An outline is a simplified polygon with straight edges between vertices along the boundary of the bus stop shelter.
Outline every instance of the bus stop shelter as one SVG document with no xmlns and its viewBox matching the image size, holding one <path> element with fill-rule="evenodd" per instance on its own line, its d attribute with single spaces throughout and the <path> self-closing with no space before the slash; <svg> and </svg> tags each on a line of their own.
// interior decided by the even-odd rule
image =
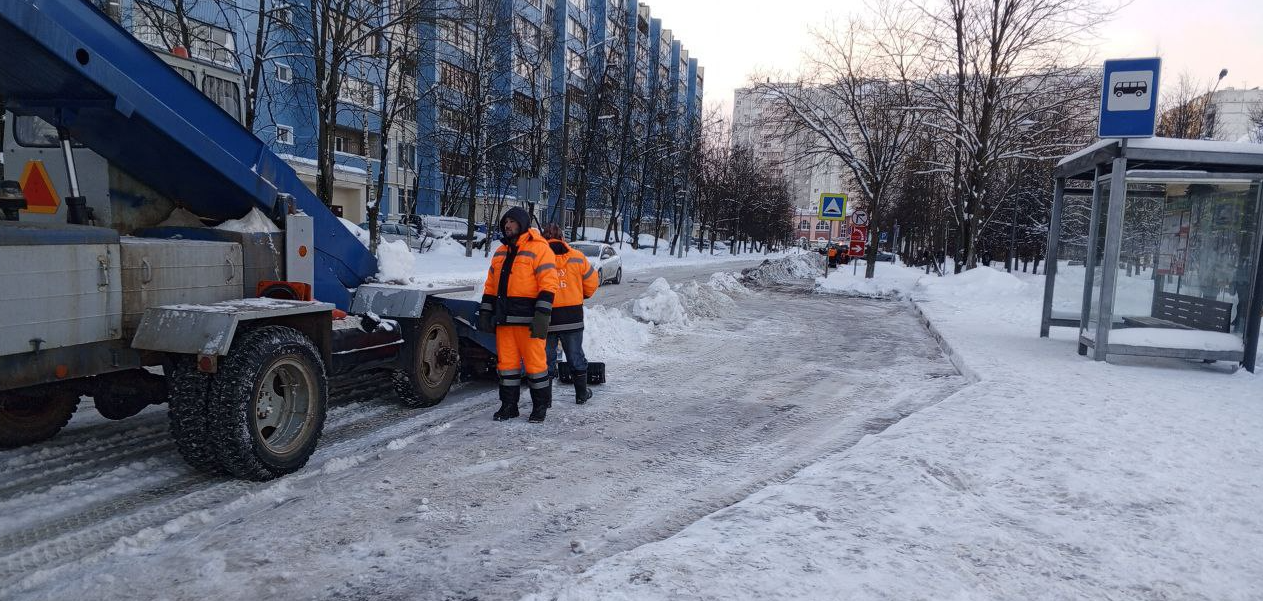
<svg viewBox="0 0 1263 601">
<path fill-rule="evenodd" d="M 1048 240 L 1041 336 L 1048 337 L 1051 327 L 1078 328 L 1079 352 L 1101 362 L 1113 354 L 1236 362 L 1254 372 L 1263 306 L 1263 205 L 1263 144 L 1147 138 L 1128 140 L 1103 140 L 1066 157 L 1056 167 L 1054 197 Z"/>
</svg>

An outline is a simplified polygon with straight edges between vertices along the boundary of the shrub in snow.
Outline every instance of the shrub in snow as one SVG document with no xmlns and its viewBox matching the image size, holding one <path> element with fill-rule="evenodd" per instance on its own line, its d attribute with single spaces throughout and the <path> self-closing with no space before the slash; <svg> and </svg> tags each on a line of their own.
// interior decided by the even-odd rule
<svg viewBox="0 0 1263 601">
<path fill-rule="evenodd" d="M 632 302 L 631 315 L 641 321 L 658 325 L 669 324 L 688 324 L 688 318 L 679 294 L 672 290 L 670 284 L 663 278 L 658 278 L 649 287 L 646 295 Z"/>
</svg>

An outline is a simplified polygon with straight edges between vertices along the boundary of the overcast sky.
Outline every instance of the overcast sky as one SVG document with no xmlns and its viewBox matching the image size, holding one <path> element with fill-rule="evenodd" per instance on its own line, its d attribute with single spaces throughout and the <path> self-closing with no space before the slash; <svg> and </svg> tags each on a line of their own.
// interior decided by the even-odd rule
<svg viewBox="0 0 1263 601">
<path fill-rule="evenodd" d="M 863 9 L 865 3 L 858 0 L 657 0 L 647 0 L 653 11 L 706 69 L 706 103 L 731 105 L 733 90 L 746 84 L 750 75 L 759 70 L 792 71 L 799 62 L 810 26 Z M 1203 82 L 1213 80 L 1222 67 L 1230 70 L 1221 87 L 1263 87 L 1263 0 L 1135 0 L 1101 29 L 1100 58 L 1163 56 L 1165 84 L 1184 71 Z"/>
</svg>

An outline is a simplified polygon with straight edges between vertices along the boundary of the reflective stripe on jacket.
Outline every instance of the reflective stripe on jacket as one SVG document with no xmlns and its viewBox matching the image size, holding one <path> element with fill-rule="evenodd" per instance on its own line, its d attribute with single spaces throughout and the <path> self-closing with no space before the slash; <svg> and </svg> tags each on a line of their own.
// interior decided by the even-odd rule
<svg viewBox="0 0 1263 601">
<path fill-rule="evenodd" d="M 558 287 L 557 259 L 545 240 L 535 229 L 529 229 L 518 237 L 514 244 L 501 246 L 494 255 L 484 289 L 482 311 L 495 311 L 497 324 L 530 324 L 536 312 L 551 313 Z"/>
<path fill-rule="evenodd" d="M 549 331 L 556 332 L 577 330 L 584 327 L 583 301 L 593 295 L 599 286 L 599 276 L 596 270 L 582 253 L 557 240 L 552 240 L 550 245 L 556 254 L 559 274 L 559 289 L 556 298 Z M 562 249 L 561 253 L 556 252 L 558 248 Z"/>
</svg>

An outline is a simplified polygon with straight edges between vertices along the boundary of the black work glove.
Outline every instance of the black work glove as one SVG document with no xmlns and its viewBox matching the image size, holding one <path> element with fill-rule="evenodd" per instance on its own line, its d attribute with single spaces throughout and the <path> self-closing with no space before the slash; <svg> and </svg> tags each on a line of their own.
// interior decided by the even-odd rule
<svg viewBox="0 0 1263 601">
<path fill-rule="evenodd" d="M 482 308 L 479 312 L 478 319 L 478 330 L 485 333 L 495 333 L 495 313 L 493 309 Z"/>
<path fill-rule="evenodd" d="M 551 314 L 543 312 L 537 311 L 534 316 L 531 326 L 531 337 L 538 339 L 546 339 L 551 319 Z"/>
</svg>

